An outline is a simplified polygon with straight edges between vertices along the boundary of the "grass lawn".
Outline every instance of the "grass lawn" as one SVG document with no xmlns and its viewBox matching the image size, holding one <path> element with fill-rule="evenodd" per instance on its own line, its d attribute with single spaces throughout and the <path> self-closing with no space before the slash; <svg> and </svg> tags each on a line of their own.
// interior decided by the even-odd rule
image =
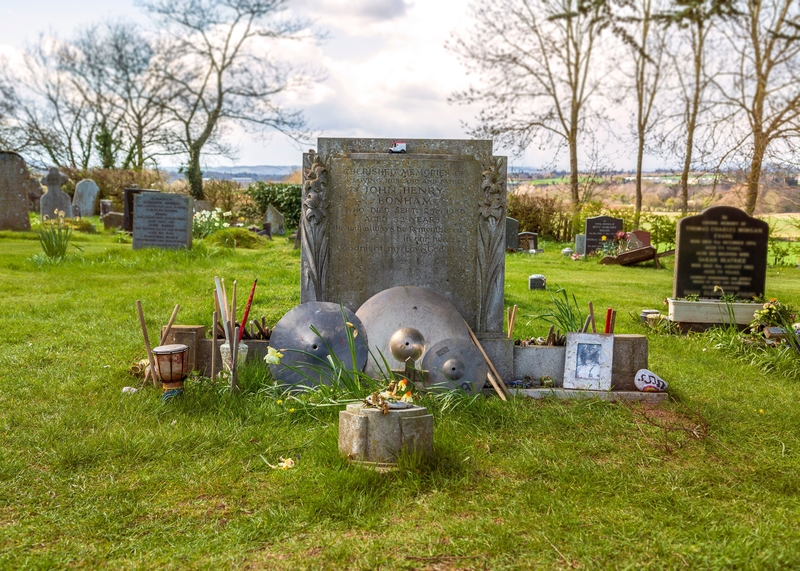
<svg viewBox="0 0 800 571">
<path fill-rule="evenodd" d="M 795 358 L 770 373 L 737 359 L 708 335 L 677 337 L 649 332 L 650 368 L 670 383 L 671 402 L 654 409 L 592 401 L 575 402 L 487 399 L 427 402 L 435 417 L 435 460 L 405 459 L 396 473 L 379 474 L 347 464 L 337 453 L 337 409 L 301 406 L 271 390 L 263 367 L 250 367 L 242 376 L 243 392 L 233 395 L 207 381 L 190 382 L 185 397 L 164 405 L 153 387 L 133 395 L 121 394 L 122 386 L 138 384 L 126 371 L 144 352 L 134 301 L 142 299 L 152 338 L 178 302 L 182 307 L 177 323 L 211 325 L 213 275 L 247 284 L 259 277 L 252 315 L 265 315 L 271 325 L 299 301 L 299 253 L 282 237 L 257 250 L 218 250 L 200 245 L 189 252 L 137 251 L 108 234 L 75 236 L 83 251 L 62 264 L 39 267 L 29 259 L 41 249 L 32 233 L 1 232 L 0 237 L 0 347 L 0 568 L 411 569 L 800 569 L 800 375 Z M 661 301 L 671 293 L 672 270 L 605 266 L 561 258 L 558 244 L 546 243 L 544 256 L 509 255 L 506 270 L 506 304 L 519 304 L 518 336 L 543 335 L 547 327 L 532 317 L 551 308 L 549 293 L 527 290 L 527 275 L 542 272 L 550 286 L 565 286 L 581 303 L 618 309 L 617 332 L 645 332 L 634 317 L 644 308 L 665 309 Z M 800 306 L 800 269 L 770 268 L 766 294 Z M 281 455 L 298 459 L 293 470 L 270 469 Z M 688 429 L 666 431 L 655 424 Z"/>
</svg>

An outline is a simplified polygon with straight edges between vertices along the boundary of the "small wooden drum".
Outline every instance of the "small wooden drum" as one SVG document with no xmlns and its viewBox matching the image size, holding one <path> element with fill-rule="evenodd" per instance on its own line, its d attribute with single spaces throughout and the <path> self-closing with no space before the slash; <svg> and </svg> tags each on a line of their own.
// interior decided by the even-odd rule
<svg viewBox="0 0 800 571">
<path fill-rule="evenodd" d="M 183 344 L 172 344 L 155 347 L 152 351 L 164 390 L 179 388 L 183 388 L 183 381 L 190 371 L 188 369 L 188 346 Z"/>
</svg>

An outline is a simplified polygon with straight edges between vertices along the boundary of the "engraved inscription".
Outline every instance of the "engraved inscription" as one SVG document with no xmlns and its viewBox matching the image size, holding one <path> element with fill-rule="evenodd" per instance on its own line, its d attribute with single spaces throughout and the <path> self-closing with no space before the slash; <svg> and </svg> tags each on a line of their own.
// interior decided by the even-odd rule
<svg viewBox="0 0 800 571">
<path fill-rule="evenodd" d="M 698 295 L 702 297 L 718 297 L 722 294 L 714 287 L 722 288 L 725 294 L 735 294 L 744 299 L 764 294 L 768 227 L 765 222 L 749 217 L 737 209 L 718 207 L 702 215 L 683 219 L 679 227 L 676 269 L 675 296 L 682 297 L 689 295 Z"/>
</svg>

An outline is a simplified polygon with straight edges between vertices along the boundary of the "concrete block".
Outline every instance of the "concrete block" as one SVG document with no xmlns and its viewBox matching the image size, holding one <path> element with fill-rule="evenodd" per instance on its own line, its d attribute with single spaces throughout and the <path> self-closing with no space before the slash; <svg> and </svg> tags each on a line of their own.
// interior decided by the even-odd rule
<svg viewBox="0 0 800 571">
<path fill-rule="evenodd" d="M 628 334 L 616 334 L 614 338 L 614 346 L 612 372 L 612 391 L 637 391 L 634 382 L 636 374 L 639 370 L 648 368 L 648 344 L 647 339 L 644 335 Z"/>
<path fill-rule="evenodd" d="M 521 379 L 525 376 L 530 376 L 539 381 L 544 375 L 552 378 L 556 387 L 563 387 L 566 347 L 548 346 L 532 346 L 528 347 L 514 346 L 513 353 L 514 379 Z"/>
<path fill-rule="evenodd" d="M 645 402 L 651 404 L 658 404 L 666 401 L 669 397 L 668 393 L 664 392 L 641 392 L 637 390 L 629 391 L 604 391 L 582 390 L 555 388 L 537 388 L 535 389 L 511 389 L 512 395 L 519 396 L 525 396 L 537 399 L 551 398 L 564 399 L 594 399 L 615 402 Z"/>
<path fill-rule="evenodd" d="M 509 382 L 515 379 L 514 374 L 514 347 L 513 340 L 508 338 L 507 335 L 500 333 L 475 333 L 477 337 L 489 358 L 504 382 Z"/>
</svg>

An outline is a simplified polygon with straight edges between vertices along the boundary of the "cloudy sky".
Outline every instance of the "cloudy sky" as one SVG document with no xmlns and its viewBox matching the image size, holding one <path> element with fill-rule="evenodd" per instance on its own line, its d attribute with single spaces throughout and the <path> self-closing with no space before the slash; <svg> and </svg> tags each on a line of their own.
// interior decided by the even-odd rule
<svg viewBox="0 0 800 571">
<path fill-rule="evenodd" d="M 328 136 L 350 137 L 363 136 L 394 138 L 463 138 L 467 136 L 462 123 L 472 121 L 476 110 L 446 103 L 449 94 L 468 85 L 470 80 L 456 58 L 443 47 L 453 31 L 461 30 L 469 25 L 468 0 L 295 0 L 292 4 L 297 12 L 313 20 L 317 29 L 327 32 L 327 39 L 317 44 L 309 43 L 290 47 L 286 57 L 294 61 L 312 62 L 327 78 L 312 89 L 296 96 L 293 102 L 305 111 L 309 124 Z M 26 0 L 22 2 L 5 1 L 0 9 L 0 52 L 10 53 L 36 40 L 40 33 L 54 31 L 61 37 L 69 37 L 81 26 L 110 19 L 129 19 L 146 22 L 146 18 L 131 0 Z M 239 155 L 234 162 L 240 165 L 270 164 L 277 165 L 299 164 L 299 151 L 294 144 L 277 134 L 266 142 L 234 130 L 229 137 L 238 145 Z M 512 165 L 538 167 L 545 166 L 551 158 L 537 148 L 530 148 L 523 156 L 512 160 Z M 625 160 L 614 160 L 615 166 L 629 168 Z M 223 159 L 215 159 L 212 164 L 231 164 Z M 565 157 L 559 161 L 559 166 L 566 167 Z M 497 154 L 506 154 L 504 149 L 494 149 Z"/>
</svg>

